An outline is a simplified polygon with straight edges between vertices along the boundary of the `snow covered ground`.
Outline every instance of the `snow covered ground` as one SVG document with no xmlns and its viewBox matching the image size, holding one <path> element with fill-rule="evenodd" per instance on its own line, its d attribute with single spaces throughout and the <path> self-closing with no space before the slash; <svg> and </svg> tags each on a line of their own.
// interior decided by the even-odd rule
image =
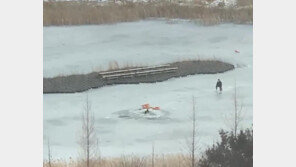
<svg viewBox="0 0 296 167">
<path fill-rule="evenodd" d="M 100 142 L 100 149 L 103 156 L 119 156 L 123 154 L 135 154 L 139 155 L 150 154 L 152 143 L 155 142 L 155 153 L 176 153 L 184 151 L 186 144 L 185 140 L 190 136 L 191 99 L 194 95 L 197 99 L 197 107 L 199 146 L 203 149 L 212 144 L 219 139 L 218 130 L 222 128 L 229 129 L 229 121 L 227 121 L 234 109 L 233 104 L 234 85 L 236 80 L 238 95 L 238 101 L 243 104 L 243 120 L 240 127 L 251 127 L 253 111 L 252 76 L 253 60 L 252 49 L 252 26 L 246 25 L 225 24 L 213 26 L 202 26 L 193 22 L 177 20 L 172 24 L 164 20 L 150 20 L 137 22 L 106 25 L 59 27 L 44 27 L 44 77 L 76 73 L 86 73 L 96 70 L 107 68 L 110 61 L 117 61 L 122 67 L 126 64 L 158 64 L 192 58 L 210 59 L 214 58 L 234 64 L 237 69 L 222 74 L 208 75 L 197 75 L 180 78 L 174 78 L 164 82 L 133 85 L 115 85 L 91 90 L 87 92 L 71 94 L 44 94 L 44 142 L 48 135 L 51 141 L 51 149 L 53 158 L 60 158 L 77 157 L 79 149 L 77 142 L 81 125 L 80 118 L 87 93 L 92 104 L 92 110 L 95 114 L 96 120 L 96 129 Z M 149 103 L 153 106 L 158 106 L 162 109 L 152 117 L 142 116 L 136 112 L 144 103 Z M 223 83 L 223 94 L 218 94 L 215 90 L 215 84 L 219 77 Z M 46 158 L 47 150 L 46 141 L 44 144 L 44 155 Z M 240 54 L 233 51 L 239 50 Z"/>
</svg>

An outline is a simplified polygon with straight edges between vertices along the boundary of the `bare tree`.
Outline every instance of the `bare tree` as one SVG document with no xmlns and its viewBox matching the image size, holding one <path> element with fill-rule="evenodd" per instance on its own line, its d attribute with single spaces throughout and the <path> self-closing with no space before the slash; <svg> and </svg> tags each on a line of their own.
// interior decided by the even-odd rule
<svg viewBox="0 0 296 167">
<path fill-rule="evenodd" d="M 196 167 L 197 165 L 196 155 L 197 149 L 197 126 L 196 109 L 196 101 L 194 96 L 192 96 L 192 116 L 190 117 L 192 125 L 192 129 L 191 133 L 190 138 L 191 139 L 187 140 L 187 147 L 189 155 L 189 164 L 187 164 L 191 167 Z M 183 159 L 186 160 L 186 158 Z"/>
<path fill-rule="evenodd" d="M 49 139 L 48 137 L 47 139 L 48 153 L 48 166 L 51 167 L 52 166 L 51 163 L 51 152 Z"/>
<path fill-rule="evenodd" d="M 195 154 L 197 149 L 196 140 L 197 131 L 196 128 L 196 111 L 195 102 L 195 98 L 193 95 L 192 100 L 192 106 L 193 104 L 192 113 L 192 138 L 191 153 L 191 157 L 190 155 L 191 161 L 191 167 L 195 167 L 196 161 L 195 156 L 196 156 Z"/>
<path fill-rule="evenodd" d="M 155 152 L 154 148 L 155 146 L 153 141 L 152 146 L 152 155 L 151 159 L 152 157 L 151 162 L 152 165 L 150 166 L 154 167 L 155 156 Z"/>
<path fill-rule="evenodd" d="M 242 104 L 244 103 L 239 101 L 239 100 L 237 88 L 236 81 L 235 82 L 233 98 L 233 108 L 234 106 L 233 112 L 230 113 L 225 116 L 225 122 L 226 126 L 228 126 L 234 134 L 236 137 L 239 130 L 240 124 L 243 119 L 243 114 L 242 110 L 244 105 Z"/>
<path fill-rule="evenodd" d="M 235 83 L 235 87 L 233 101 L 234 99 L 234 111 L 233 126 L 233 131 L 235 136 L 237 136 L 237 133 L 239 125 L 242 119 L 242 112 L 243 104 L 238 104 L 237 90 L 236 81 Z"/>
<path fill-rule="evenodd" d="M 91 104 L 87 95 L 85 103 L 84 110 L 81 117 L 82 125 L 82 131 L 79 143 L 83 152 L 83 158 L 85 162 L 86 167 L 90 167 L 91 160 L 95 159 L 98 141 L 96 136 L 95 127 L 95 119 L 94 115 L 91 111 Z"/>
</svg>

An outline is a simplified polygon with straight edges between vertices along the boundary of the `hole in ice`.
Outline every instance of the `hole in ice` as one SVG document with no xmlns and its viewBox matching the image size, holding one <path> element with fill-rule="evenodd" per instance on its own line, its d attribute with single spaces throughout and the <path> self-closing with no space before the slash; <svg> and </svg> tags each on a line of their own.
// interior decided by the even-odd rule
<svg viewBox="0 0 296 167">
<path fill-rule="evenodd" d="M 118 116 L 118 118 L 131 119 L 146 119 L 150 120 L 169 119 L 168 114 L 169 116 L 169 112 L 164 110 L 156 110 L 150 109 L 149 108 L 148 113 L 146 109 L 130 109 L 128 110 L 123 110 L 115 112 L 114 114 Z"/>
</svg>

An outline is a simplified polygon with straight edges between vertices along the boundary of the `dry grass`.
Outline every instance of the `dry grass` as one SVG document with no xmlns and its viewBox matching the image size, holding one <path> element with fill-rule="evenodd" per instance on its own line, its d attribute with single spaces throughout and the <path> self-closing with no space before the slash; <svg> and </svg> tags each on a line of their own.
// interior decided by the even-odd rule
<svg viewBox="0 0 296 167">
<path fill-rule="evenodd" d="M 175 3 L 161 2 L 139 3 L 126 2 L 121 4 L 107 3 L 103 5 L 92 2 L 43 2 L 43 26 L 58 25 L 77 25 L 100 24 L 107 24 L 121 22 L 127 22 L 141 20 L 149 18 L 166 18 L 195 19 L 200 19 L 205 25 L 217 24 L 222 22 L 245 23 L 252 23 L 253 19 L 253 11 L 252 7 L 244 8 L 221 8 L 217 7 L 213 8 L 208 8 L 203 6 L 191 4 L 192 5 L 180 5 Z M 243 2 L 248 0 L 239 0 Z"/>
<path fill-rule="evenodd" d="M 119 69 L 119 65 L 117 61 L 113 61 L 109 62 L 109 65 L 108 70 L 115 70 Z"/>
<path fill-rule="evenodd" d="M 150 156 L 141 157 L 137 156 L 129 155 L 131 156 L 122 156 L 118 158 L 103 158 L 99 160 L 92 161 L 91 164 L 92 167 L 152 167 L 152 157 Z M 156 155 L 155 158 L 154 163 L 154 167 L 184 167 L 189 165 L 189 158 L 186 156 L 179 154 L 177 155 Z M 52 160 L 51 167 L 84 167 L 84 166 L 83 162 L 79 160 L 77 161 L 70 159 L 68 162 L 60 160 L 53 161 Z M 49 167 L 48 163 L 44 161 L 43 166 L 45 167 Z"/>
<path fill-rule="evenodd" d="M 102 67 L 96 68 L 97 69 L 96 72 L 108 71 L 117 70 L 123 70 L 133 68 L 138 68 L 148 66 L 146 63 L 146 65 L 140 64 L 126 63 L 120 64 L 116 61 L 115 60 L 113 61 L 109 61 L 108 66 L 108 67 L 109 68 L 105 69 L 100 68 Z"/>
<path fill-rule="evenodd" d="M 237 0 L 237 6 L 241 7 L 248 6 L 253 6 L 253 0 Z"/>
</svg>

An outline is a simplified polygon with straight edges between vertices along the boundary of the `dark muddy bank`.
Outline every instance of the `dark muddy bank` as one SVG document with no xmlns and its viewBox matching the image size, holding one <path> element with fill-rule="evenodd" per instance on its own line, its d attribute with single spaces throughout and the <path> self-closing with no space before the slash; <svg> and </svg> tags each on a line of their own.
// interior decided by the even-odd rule
<svg viewBox="0 0 296 167">
<path fill-rule="evenodd" d="M 162 72 L 164 73 L 151 74 L 144 76 L 135 76 L 128 78 L 123 78 L 123 77 L 116 79 L 108 80 L 103 78 L 99 73 L 100 72 L 95 72 L 87 74 L 83 74 L 57 77 L 51 78 L 43 78 L 43 93 L 72 93 L 85 91 L 92 88 L 96 88 L 103 87 L 104 85 L 127 84 L 149 83 L 158 82 L 164 81 L 174 77 L 181 77 L 189 75 L 200 74 L 211 74 L 222 73 L 234 69 L 234 67 L 232 64 L 226 63 L 219 61 L 214 61 L 211 60 L 207 61 L 187 61 L 171 63 L 170 62 L 169 67 L 179 67 L 175 72 L 170 73 Z"/>
</svg>

